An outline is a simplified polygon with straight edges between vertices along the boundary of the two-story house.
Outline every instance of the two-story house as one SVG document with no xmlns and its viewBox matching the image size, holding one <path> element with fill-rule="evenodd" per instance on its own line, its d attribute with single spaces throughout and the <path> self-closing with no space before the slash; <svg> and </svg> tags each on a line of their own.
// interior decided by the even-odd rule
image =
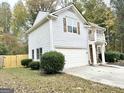
<svg viewBox="0 0 124 93">
<path fill-rule="evenodd" d="M 33 26 L 28 30 L 28 36 L 29 54 L 29 58 L 31 58 L 35 61 L 40 60 L 40 56 L 41 52 L 42 54 L 49 51 L 57 51 L 63 53 L 65 56 L 65 68 L 68 68 L 80 66 L 91 64 L 97 64 L 97 49 L 98 51 L 99 49 L 102 54 L 102 61 L 105 62 L 104 56 L 105 44 L 105 38 L 104 33 L 105 29 L 94 24 L 89 23 L 80 13 L 74 5 L 71 5 L 58 10 L 52 13 L 44 12 L 39 12 L 39 13 L 35 21 Z M 101 37 L 102 35 L 102 39 Z"/>
</svg>

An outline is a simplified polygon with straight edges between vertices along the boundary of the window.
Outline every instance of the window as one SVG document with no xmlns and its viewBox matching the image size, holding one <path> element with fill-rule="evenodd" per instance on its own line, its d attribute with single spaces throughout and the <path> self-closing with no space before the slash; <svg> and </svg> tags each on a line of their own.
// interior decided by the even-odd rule
<svg viewBox="0 0 124 93">
<path fill-rule="evenodd" d="M 101 52 L 101 47 L 97 47 L 97 51 L 99 55 Z"/>
<path fill-rule="evenodd" d="M 75 27 L 73 27 L 73 33 L 77 33 L 77 28 Z"/>
<path fill-rule="evenodd" d="M 75 18 L 69 17 L 66 18 L 67 32 L 78 34 L 80 34 L 80 22 L 77 22 L 79 21 Z"/>
<path fill-rule="evenodd" d="M 68 26 L 68 32 L 74 32 L 72 30 L 72 26 Z"/>
<path fill-rule="evenodd" d="M 92 30 L 89 30 L 89 34 L 92 34 Z"/>
<path fill-rule="evenodd" d="M 40 59 L 42 52 L 42 48 L 38 48 L 37 51 L 37 59 Z"/>
<path fill-rule="evenodd" d="M 32 50 L 32 59 L 34 59 L 34 50 Z"/>
<path fill-rule="evenodd" d="M 42 55 L 42 48 L 40 48 L 40 55 Z"/>
<path fill-rule="evenodd" d="M 40 57 L 40 52 L 38 48 L 37 50 L 37 59 L 41 58 Z"/>
<path fill-rule="evenodd" d="M 68 26 L 68 32 L 75 33 L 77 33 L 77 27 L 72 26 Z"/>
</svg>

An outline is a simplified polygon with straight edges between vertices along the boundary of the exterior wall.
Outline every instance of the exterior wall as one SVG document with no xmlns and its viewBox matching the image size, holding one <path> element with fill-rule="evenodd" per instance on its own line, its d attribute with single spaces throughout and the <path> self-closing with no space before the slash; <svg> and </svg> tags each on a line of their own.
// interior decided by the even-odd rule
<svg viewBox="0 0 124 93">
<path fill-rule="evenodd" d="M 37 61 L 36 54 L 36 49 L 38 48 L 42 48 L 42 51 L 43 53 L 49 51 L 50 49 L 50 33 L 49 29 L 50 31 L 49 21 L 47 22 L 41 26 L 31 33 L 29 34 L 28 38 L 29 52 L 29 58 L 32 58 L 32 49 L 34 49 L 34 61 Z"/>
<path fill-rule="evenodd" d="M 76 14 L 75 16 L 75 13 L 71 11 L 67 10 L 67 11 L 62 12 L 64 13 L 59 14 L 57 19 L 55 20 L 53 20 L 53 39 L 54 45 L 55 47 L 74 48 L 81 48 L 88 49 L 88 31 L 84 26 L 84 25 L 81 20 L 81 19 L 78 18 Z M 63 18 L 64 18 L 66 17 L 70 17 L 78 21 L 79 23 L 80 21 L 80 35 L 78 34 L 68 32 L 64 32 L 63 22 Z"/>
</svg>

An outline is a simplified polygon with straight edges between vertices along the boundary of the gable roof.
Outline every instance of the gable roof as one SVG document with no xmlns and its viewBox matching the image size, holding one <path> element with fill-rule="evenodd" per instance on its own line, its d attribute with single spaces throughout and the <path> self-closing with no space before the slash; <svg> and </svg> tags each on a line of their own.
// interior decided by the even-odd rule
<svg viewBox="0 0 124 93">
<path fill-rule="evenodd" d="M 76 5 L 72 4 L 68 6 L 57 10 L 55 12 L 51 13 L 51 15 L 55 15 L 65 11 L 66 10 L 70 9 L 71 7 L 72 11 L 73 9 L 75 13 L 79 15 L 79 16 L 86 24 L 90 24 L 88 22 L 84 17 L 75 6 Z"/>
<path fill-rule="evenodd" d="M 44 19 L 39 20 L 39 22 L 32 26 L 27 32 L 28 34 L 32 32 L 36 29 L 47 21 L 52 18 L 57 18 L 56 14 L 60 13 L 61 12 L 65 12 L 63 11 L 67 10 L 71 8 L 73 11 L 74 9 L 74 11 L 78 16 L 79 14 L 79 16 L 82 20 L 83 21 L 85 22 L 83 23 L 90 24 L 88 22 L 82 15 L 78 10 L 73 4 L 70 5 L 65 7 L 57 10 L 54 12 L 50 13 L 43 18 Z"/>
</svg>

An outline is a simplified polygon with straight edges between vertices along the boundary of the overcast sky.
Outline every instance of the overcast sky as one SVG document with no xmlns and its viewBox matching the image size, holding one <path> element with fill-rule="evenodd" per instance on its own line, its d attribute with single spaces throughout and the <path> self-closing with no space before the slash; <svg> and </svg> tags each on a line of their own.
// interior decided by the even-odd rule
<svg viewBox="0 0 124 93">
<path fill-rule="evenodd" d="M 12 9 L 13 7 L 18 0 L 0 0 L 0 4 L 1 2 L 5 2 L 5 1 L 9 3 L 11 6 Z M 104 0 L 107 5 L 109 6 L 109 4 L 110 0 Z"/>
<path fill-rule="evenodd" d="M 18 0 L 0 0 L 0 4 L 2 2 L 8 2 L 11 6 L 12 9 L 13 7 Z"/>
<path fill-rule="evenodd" d="M 110 6 L 110 0 L 104 0 L 107 5 Z"/>
</svg>

